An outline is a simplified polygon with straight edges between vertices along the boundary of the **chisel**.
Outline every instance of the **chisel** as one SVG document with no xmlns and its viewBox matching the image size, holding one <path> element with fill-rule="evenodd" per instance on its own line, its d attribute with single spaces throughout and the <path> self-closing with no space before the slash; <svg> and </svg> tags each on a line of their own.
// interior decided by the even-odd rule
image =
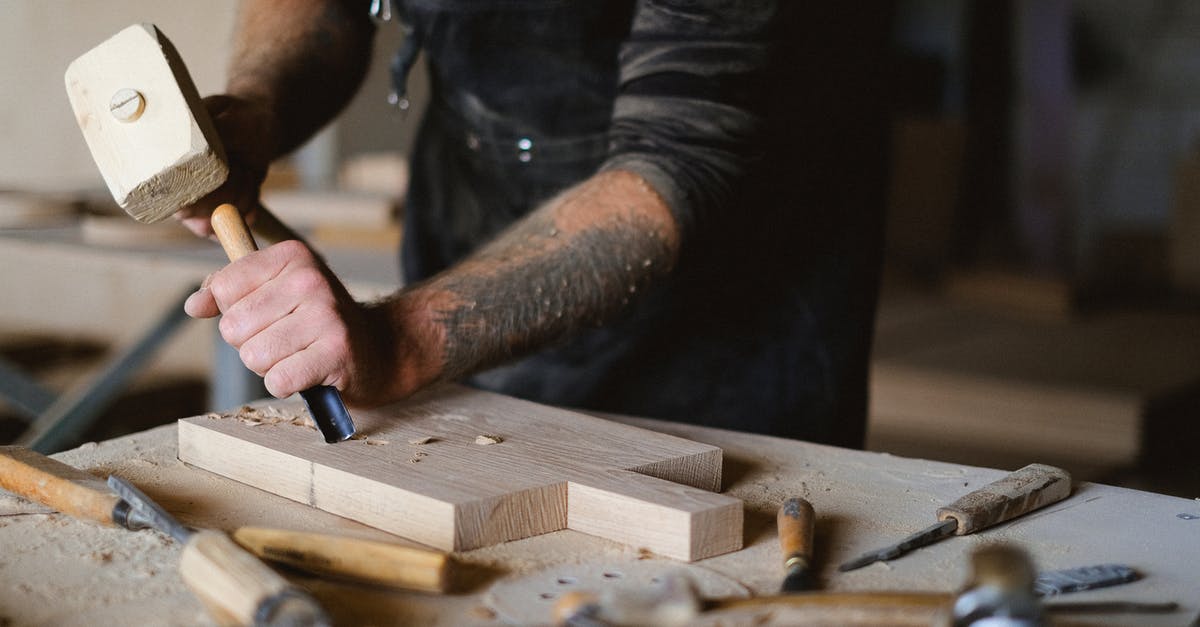
<svg viewBox="0 0 1200 627">
<path fill-rule="evenodd" d="M 255 527 L 243 527 L 234 531 L 233 538 L 241 547 L 260 558 L 285 564 L 310 573 L 333 576 L 344 580 L 394 588 L 430 592 L 444 592 L 449 586 L 451 560 L 445 553 L 395 544 L 322 534 Z M 105 525 L 137 530 L 152 527 L 152 520 L 112 491 L 104 481 L 89 473 L 21 446 L 0 446 L 0 488 L 77 518 L 86 519 Z"/>
<path fill-rule="evenodd" d="M 806 590 L 812 587 L 812 569 L 813 535 L 815 515 L 812 505 L 805 499 L 796 497 L 786 499 L 777 515 L 777 526 L 780 544 L 783 555 L 786 575 L 781 587 L 782 594 Z"/>
<path fill-rule="evenodd" d="M 299 392 L 316 424 L 328 444 L 345 441 L 355 434 L 356 429 L 351 417 L 343 402 L 338 390 L 332 386 L 318 385 Z M 216 236 L 230 261 L 235 261 L 257 250 L 257 245 L 238 209 L 231 204 L 223 204 L 215 208 L 211 217 L 211 225 Z"/>
<path fill-rule="evenodd" d="M 840 566 L 838 570 L 845 572 L 857 569 L 875 562 L 892 560 L 910 551 L 953 535 L 964 535 L 990 527 L 1066 498 L 1071 492 L 1071 480 L 1067 471 L 1043 464 L 1031 464 L 962 497 L 950 504 L 937 510 L 938 523 L 911 535 L 894 545 L 867 553 Z"/>
<path fill-rule="evenodd" d="M 321 606 L 307 593 L 292 584 L 235 543 L 225 533 L 209 530 L 193 530 L 186 527 L 126 480 L 109 475 L 107 485 L 142 518 L 153 528 L 170 536 L 184 546 L 179 567 L 182 580 L 208 607 L 217 608 L 222 618 L 244 625 L 285 625 L 326 626 L 332 624 Z"/>
</svg>

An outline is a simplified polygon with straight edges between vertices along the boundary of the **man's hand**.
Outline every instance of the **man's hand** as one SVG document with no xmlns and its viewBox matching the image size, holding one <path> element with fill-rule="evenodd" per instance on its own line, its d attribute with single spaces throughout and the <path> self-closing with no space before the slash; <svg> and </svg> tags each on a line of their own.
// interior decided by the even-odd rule
<svg viewBox="0 0 1200 627">
<path fill-rule="evenodd" d="M 199 237 L 209 237 L 213 232 L 210 223 L 211 211 L 220 204 L 229 203 L 238 208 L 252 226 L 254 219 L 253 211 L 259 203 L 259 189 L 275 152 L 276 140 L 273 133 L 272 115 L 265 106 L 254 101 L 227 95 L 205 97 L 203 104 L 208 110 L 225 150 L 230 172 L 227 180 L 223 185 L 195 203 L 180 209 L 174 216 Z"/>
<path fill-rule="evenodd" d="M 363 406 L 377 403 L 382 393 L 389 396 L 393 335 L 379 310 L 355 302 L 338 280 L 299 242 L 287 241 L 250 254 L 210 276 L 202 288 L 186 300 L 185 311 L 193 317 L 208 318 L 223 314 L 219 327 L 222 337 L 237 350 L 246 367 L 263 377 L 267 390 L 280 399 L 321 383 L 339 388 L 348 404 Z"/>
</svg>

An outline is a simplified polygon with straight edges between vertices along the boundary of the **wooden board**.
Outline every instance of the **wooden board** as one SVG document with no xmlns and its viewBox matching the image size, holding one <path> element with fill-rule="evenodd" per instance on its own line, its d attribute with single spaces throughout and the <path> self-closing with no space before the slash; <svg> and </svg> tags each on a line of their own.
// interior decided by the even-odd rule
<svg viewBox="0 0 1200 627">
<path fill-rule="evenodd" d="M 355 411 L 353 416 L 362 438 L 330 446 L 299 420 L 264 420 L 214 414 L 182 420 L 179 426 L 179 459 L 210 471 L 443 550 L 466 550 L 568 528 L 648 549 L 664 556 L 691 561 L 736 550 L 742 547 L 742 502 L 713 492 L 720 489 L 722 453 L 719 448 L 563 410 L 456 386 L 442 386 L 406 402 L 373 411 Z M 476 442 L 479 436 L 494 436 L 501 441 L 485 445 Z"/>
</svg>

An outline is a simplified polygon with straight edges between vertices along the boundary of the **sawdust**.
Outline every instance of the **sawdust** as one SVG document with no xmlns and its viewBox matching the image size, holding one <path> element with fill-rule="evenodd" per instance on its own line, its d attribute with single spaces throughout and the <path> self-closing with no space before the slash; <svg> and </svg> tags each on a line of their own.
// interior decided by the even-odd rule
<svg viewBox="0 0 1200 627">
<path fill-rule="evenodd" d="M 271 405 L 254 406 L 246 405 L 232 412 L 225 413 L 209 412 L 205 417 L 216 419 L 235 419 L 244 424 L 251 427 L 286 424 L 315 430 L 319 430 L 310 415 L 302 409 L 298 411 L 294 408 L 282 408 Z"/>
<path fill-rule="evenodd" d="M 474 442 L 478 445 L 492 445 L 501 443 L 504 440 L 500 436 L 488 434 L 477 435 Z"/>
<path fill-rule="evenodd" d="M 368 437 L 359 433 L 353 434 L 350 439 L 350 441 L 361 441 L 368 445 L 373 445 L 380 446 L 390 444 L 389 440 Z"/>
<path fill-rule="evenodd" d="M 408 440 L 408 443 L 414 445 L 423 445 L 432 443 L 438 441 L 438 439 L 434 437 L 430 436 L 422 436 L 424 437 L 413 438 Z"/>
</svg>

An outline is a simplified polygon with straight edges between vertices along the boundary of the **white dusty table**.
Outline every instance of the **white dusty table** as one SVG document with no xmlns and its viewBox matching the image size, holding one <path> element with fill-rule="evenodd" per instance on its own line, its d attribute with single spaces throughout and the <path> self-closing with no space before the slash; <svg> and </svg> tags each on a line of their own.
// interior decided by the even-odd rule
<svg viewBox="0 0 1200 627">
<path fill-rule="evenodd" d="M 1064 597 L 1074 601 L 1128 600 L 1149 602 L 1178 601 L 1179 612 L 1155 615 L 1084 615 L 1060 624 L 1187 625 L 1200 613 L 1200 502 L 1096 484 L 1078 484 L 1070 499 L 980 534 L 949 539 L 889 563 L 878 563 L 851 573 L 838 573 L 835 566 L 851 556 L 899 539 L 933 521 L 936 507 L 1001 476 L 1003 471 L 853 451 L 769 437 L 624 417 L 626 422 L 723 447 L 725 454 L 725 491 L 745 501 L 745 549 L 688 565 L 740 583 L 756 595 L 775 592 L 783 576 L 774 523 L 778 504 L 791 495 L 807 497 L 817 512 L 816 558 L 822 589 L 838 591 L 880 590 L 953 591 L 965 580 L 970 550 L 984 543 L 1003 541 L 1020 544 L 1042 570 L 1115 562 L 1130 565 L 1145 575 L 1139 582 Z M 29 508 L 8 497 L 0 500 L 0 625 L 81 624 L 206 625 L 210 619 L 177 575 L 178 547 L 157 532 L 108 529 L 53 513 L 25 513 Z M 662 560 L 637 549 L 568 530 L 454 555 L 463 566 L 459 591 L 444 596 L 390 591 L 289 574 L 327 606 L 338 624 L 498 624 L 501 619 L 484 600 L 489 586 L 572 564 L 584 573 L 592 565 Z M 172 425 L 60 453 L 61 460 L 101 475 L 116 474 L 131 480 L 188 525 L 229 530 L 245 525 L 272 526 L 390 540 L 396 537 L 188 466 L 176 460 L 176 427 Z M 761 617 L 733 616 L 732 624 L 753 623 Z"/>
</svg>

